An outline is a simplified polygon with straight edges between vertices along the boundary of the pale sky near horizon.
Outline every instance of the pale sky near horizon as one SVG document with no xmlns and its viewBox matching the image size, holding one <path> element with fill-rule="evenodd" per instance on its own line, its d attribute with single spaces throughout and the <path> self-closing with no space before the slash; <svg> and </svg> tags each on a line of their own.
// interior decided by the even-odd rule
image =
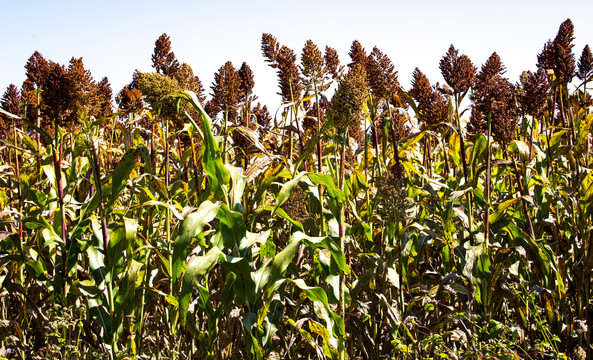
<svg viewBox="0 0 593 360">
<path fill-rule="evenodd" d="M 3 36 L 0 60 L 0 95 L 11 82 L 20 87 L 25 78 L 24 64 L 36 49 L 46 58 L 66 65 L 72 57 L 81 57 L 96 81 L 107 75 L 115 94 L 131 80 L 134 69 L 151 73 L 151 57 L 156 39 L 164 32 L 170 36 L 177 59 L 190 65 L 209 93 L 214 73 L 229 59 L 238 69 L 245 60 L 251 67 L 255 76 L 255 92 L 273 113 L 280 104 L 275 70 L 265 63 L 260 48 L 262 33 L 269 32 L 278 38 L 279 42 L 295 50 L 299 57 L 305 41 L 311 38 L 322 50 L 328 45 L 337 49 L 342 65 L 351 62 L 348 53 L 353 40 L 359 40 L 369 53 L 375 45 L 391 58 L 403 87 L 409 89 L 413 70 L 416 66 L 427 75 L 432 83 L 443 81 L 437 64 L 452 43 L 461 53 L 467 54 L 478 68 L 495 50 L 507 67 L 507 77 L 515 83 L 523 70 L 535 70 L 536 58 L 546 41 L 554 38 L 561 23 L 569 17 L 575 26 L 574 51 L 577 61 L 585 44 L 593 45 L 593 1 L 466 1 L 462 0 L 440 1 L 334 1 L 296 2 L 256 0 L 184 1 L 170 2 L 149 0 L 143 1 L 28 1 L 0 0 L 0 32 Z"/>
</svg>

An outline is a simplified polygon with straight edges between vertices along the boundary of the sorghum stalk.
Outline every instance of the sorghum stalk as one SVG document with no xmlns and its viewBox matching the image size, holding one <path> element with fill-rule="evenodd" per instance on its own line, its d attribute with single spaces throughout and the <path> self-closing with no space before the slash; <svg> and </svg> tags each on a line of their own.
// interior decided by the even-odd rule
<svg viewBox="0 0 593 360">
<path fill-rule="evenodd" d="M 95 187 L 97 188 L 99 199 L 99 208 L 101 219 L 101 229 L 103 240 L 103 253 L 105 261 L 105 265 L 109 265 L 108 250 L 108 241 L 109 241 L 107 233 L 106 217 L 107 215 L 105 211 L 103 197 L 98 160 L 93 140 L 89 141 L 90 145 L 95 183 Z M 113 317 L 115 312 L 114 308 L 113 287 L 113 274 L 111 274 L 107 283 L 108 299 L 110 314 L 110 320 L 113 324 Z M 113 334 L 109 334 L 111 339 L 110 359 L 115 359 L 115 342 Z"/>
<path fill-rule="evenodd" d="M 459 107 L 461 99 L 459 98 L 459 94 L 455 93 L 455 116 L 457 124 L 458 131 L 460 139 L 460 147 L 462 164 L 464 173 L 465 185 L 466 187 L 469 186 L 468 178 L 469 180 L 467 165 L 465 150 L 465 146 L 463 132 L 461 128 L 461 122 L 459 112 Z M 470 243 L 473 247 L 474 243 L 474 239 L 472 233 L 472 197 L 470 192 L 466 193 L 468 205 L 468 222 L 470 238 Z"/>
<path fill-rule="evenodd" d="M 484 236 L 486 249 L 489 247 L 489 233 L 490 227 L 489 218 L 490 214 L 491 194 L 491 168 L 490 164 L 491 160 L 491 112 L 488 115 L 488 126 L 487 149 L 487 157 L 486 180 L 486 200 L 487 198 L 486 211 L 484 221 L 485 227 L 485 231 Z"/>
<path fill-rule="evenodd" d="M 316 107 L 317 119 L 316 123 L 317 127 L 317 134 L 318 138 L 317 147 L 317 161 L 318 163 L 317 168 L 317 172 L 321 174 L 322 172 L 322 151 L 321 128 L 321 114 L 319 102 L 319 93 L 316 80 L 314 77 L 313 81 L 315 94 Z M 323 185 L 319 184 L 318 186 L 318 190 L 320 202 L 319 214 L 320 218 L 319 235 L 321 237 L 325 233 L 324 228 L 323 205 L 322 197 L 323 191 Z"/>
<path fill-rule="evenodd" d="M 61 287 L 62 295 L 65 295 L 66 287 L 66 261 L 68 249 L 68 244 L 65 217 L 63 184 L 63 180 L 61 174 L 61 163 L 62 159 L 63 143 L 62 135 L 59 131 L 58 121 L 54 120 L 55 130 L 55 143 L 53 155 L 54 169 L 58 194 L 58 201 L 61 220 L 61 235 L 64 247 L 62 252 L 61 267 L 62 282 Z M 64 299 L 60 299 L 61 302 Z"/>
<path fill-rule="evenodd" d="M 341 154 L 339 176 L 339 189 L 344 192 L 345 159 L 345 153 L 348 131 L 348 127 L 346 127 L 344 131 L 343 141 Z M 340 204 L 339 221 L 339 232 L 340 250 L 345 253 L 345 223 L 344 204 Z M 340 316 L 345 323 L 345 294 L 346 278 L 344 273 L 340 272 L 340 297 L 339 302 Z M 345 340 L 341 336 L 338 341 L 338 351 L 340 356 L 340 360 L 345 360 Z"/>
<path fill-rule="evenodd" d="M 194 137 L 190 137 L 190 145 L 192 153 L 192 165 L 194 170 L 193 173 L 193 177 L 195 185 L 196 197 L 196 204 L 200 204 L 201 190 L 201 179 L 199 179 L 197 161 L 195 149 L 195 144 L 193 138 Z"/>
</svg>

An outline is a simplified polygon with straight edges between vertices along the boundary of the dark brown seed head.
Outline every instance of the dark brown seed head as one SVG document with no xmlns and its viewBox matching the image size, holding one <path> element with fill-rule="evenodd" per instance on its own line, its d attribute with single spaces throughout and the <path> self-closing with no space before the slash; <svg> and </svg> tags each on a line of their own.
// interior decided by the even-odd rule
<svg viewBox="0 0 593 360">
<path fill-rule="evenodd" d="M 577 77 L 582 81 L 590 81 L 593 76 L 593 55 L 589 46 L 590 45 L 586 45 L 582 52 L 581 56 L 578 63 L 578 68 Z"/>
<path fill-rule="evenodd" d="M 173 51 L 171 51 L 171 42 L 169 37 L 165 32 L 156 40 L 155 45 L 154 52 L 152 56 L 153 67 L 156 71 L 158 73 L 172 77 L 176 77 L 175 76 L 180 67 L 178 60 L 177 60 Z"/>
<path fill-rule="evenodd" d="M 7 88 L 2 97 L 0 101 L 0 107 L 11 114 L 19 116 L 21 111 L 20 112 L 20 107 L 21 97 L 18 89 L 15 84 L 10 84 Z M 16 122 L 15 125 L 20 128 L 22 120 L 13 118 L 0 114 L 0 138 L 6 138 L 12 134 L 13 122 Z"/>
<path fill-rule="evenodd" d="M 68 110 L 71 102 L 71 89 L 69 85 L 68 73 L 65 67 L 57 63 L 51 62 L 50 68 L 44 88 L 43 97 L 45 108 L 46 121 L 43 128 L 50 129 L 53 127 L 53 121 L 57 121 L 61 124 L 63 119 L 69 114 Z"/>
<path fill-rule="evenodd" d="M 517 99 L 522 112 L 539 119 L 543 116 L 546 110 L 546 106 L 550 93 L 550 87 L 546 75 L 542 69 L 539 69 L 535 72 L 527 71 L 523 73 L 520 79 L 520 85 L 517 92 Z"/>
<path fill-rule="evenodd" d="M 267 33 L 263 33 L 262 38 L 262 43 L 261 47 L 263 55 L 266 59 L 265 61 L 269 63 L 272 68 L 277 68 L 277 59 L 280 49 L 279 43 L 275 37 L 271 34 Z"/>
<path fill-rule="evenodd" d="M 474 104 L 470 118 L 469 130 L 478 133 L 487 133 L 488 129 L 487 122 L 490 113 L 491 118 L 491 128 L 493 136 L 499 141 L 507 144 L 514 139 L 517 121 L 516 113 L 517 111 L 514 96 L 514 87 L 503 75 L 506 69 L 497 53 L 495 51 L 482 67 L 476 78 L 475 84 L 470 98 Z"/>
<path fill-rule="evenodd" d="M 334 80 L 341 78 L 343 71 L 343 66 L 340 65 L 340 61 L 336 50 L 326 45 L 324 59 L 327 70 L 331 75 Z"/>
<path fill-rule="evenodd" d="M 296 63 L 297 57 L 293 50 L 285 46 L 280 46 L 275 37 L 265 32 L 262 37 L 262 51 L 264 56 L 271 67 L 277 69 L 278 80 L 281 91 L 277 94 L 281 95 L 284 102 L 300 99 L 302 88 L 299 69 Z"/>
<path fill-rule="evenodd" d="M 121 111 L 133 113 L 138 112 L 144 107 L 144 104 L 142 94 L 138 88 L 134 88 L 130 85 L 125 85 L 116 97 L 116 101 Z"/>
<path fill-rule="evenodd" d="M 244 61 L 241 67 L 238 72 L 240 79 L 240 84 L 241 98 L 243 102 L 252 94 L 255 83 L 254 80 L 254 76 L 252 71 L 249 65 Z"/>
<path fill-rule="evenodd" d="M 449 116 L 449 108 L 447 99 L 441 93 L 437 91 L 438 85 L 433 87 L 426 76 L 417 68 L 413 71 L 412 87 L 409 93 L 416 101 L 419 112 L 418 117 L 423 122 L 423 126 L 433 125 L 447 120 Z"/>
<path fill-rule="evenodd" d="M 111 86 L 107 77 L 105 77 L 97 84 L 96 99 L 97 97 L 98 106 L 97 117 L 103 117 L 108 116 L 111 112 L 111 102 L 113 94 Z"/>
<path fill-rule="evenodd" d="M 476 72 L 476 68 L 468 57 L 464 55 L 459 56 L 458 50 L 455 49 L 453 45 L 451 45 L 447 53 L 441 60 L 439 64 L 439 67 L 445 81 L 452 89 L 454 93 L 461 94 L 467 91 L 473 84 Z"/>
<path fill-rule="evenodd" d="M 400 87 L 397 77 L 397 71 L 395 71 L 394 66 L 388 56 L 383 53 L 376 47 L 374 47 L 367 60 L 367 73 L 370 89 L 376 99 L 386 99 L 390 100 L 398 91 Z"/>
<path fill-rule="evenodd" d="M 429 81 L 427 77 L 416 67 L 413 73 L 412 87 L 408 93 L 419 103 L 424 103 L 428 102 L 432 100 L 432 89 Z"/>
<path fill-rule="evenodd" d="M 565 84 L 571 81 L 575 71 L 575 57 L 572 52 L 574 36 L 574 28 L 570 19 L 567 19 L 560 27 L 557 35 L 553 41 L 548 41 L 544 46 L 543 50 L 537 57 L 538 61 L 537 66 L 544 70 L 553 70 L 557 81 L 556 83 Z"/>
<path fill-rule="evenodd" d="M 357 64 L 361 65 L 366 71 L 368 57 L 364 48 L 358 40 L 353 41 L 349 55 L 351 59 L 351 63 L 347 66 L 352 67 Z"/>
<path fill-rule="evenodd" d="M 257 123 L 259 127 L 260 136 L 263 136 L 266 132 L 270 130 L 272 126 L 272 118 L 268 110 L 267 106 L 262 104 L 258 102 L 256 106 L 252 108 L 251 112 L 255 117 Z"/>
<path fill-rule="evenodd" d="M 22 86 L 23 92 L 28 92 L 32 91 L 36 88 L 41 88 L 46 80 L 49 70 L 49 62 L 36 50 L 28 60 L 25 66 L 26 72 L 26 79 Z"/>
<path fill-rule="evenodd" d="M 223 111 L 227 114 L 230 121 L 235 122 L 237 114 L 238 105 L 241 93 L 240 91 L 241 81 L 239 74 L 230 61 L 217 70 L 219 71 L 214 74 L 214 81 L 211 86 L 212 92 L 212 108 L 216 114 L 221 111 Z"/>
</svg>

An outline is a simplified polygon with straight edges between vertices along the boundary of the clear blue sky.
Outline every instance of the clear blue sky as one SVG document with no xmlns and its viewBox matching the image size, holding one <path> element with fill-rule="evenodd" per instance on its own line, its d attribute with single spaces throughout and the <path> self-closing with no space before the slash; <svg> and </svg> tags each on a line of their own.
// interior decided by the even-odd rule
<svg viewBox="0 0 593 360">
<path fill-rule="evenodd" d="M 299 55 L 306 40 L 311 38 L 322 50 L 327 44 L 338 50 L 342 64 L 349 62 L 348 51 L 353 40 L 358 39 L 369 52 L 376 45 L 392 59 L 404 87 L 409 89 L 412 71 L 418 66 L 433 82 L 443 82 L 437 64 L 451 44 L 470 57 L 476 66 L 480 66 L 493 51 L 497 51 L 508 69 L 507 76 L 515 83 L 522 70 L 534 70 L 537 56 L 547 40 L 555 36 L 561 22 L 570 17 L 575 25 L 575 53 L 578 59 L 585 44 L 593 44 L 593 1 L 476 1 L 323 1 L 204 1 L 48 1 L 28 1 L 0 0 L 0 32 L 3 36 L 0 60 L 0 90 L 2 94 L 11 82 L 20 87 L 24 79 L 24 65 L 34 51 L 38 50 L 48 59 L 67 64 L 71 57 L 83 57 L 86 66 L 98 82 L 104 75 L 109 78 L 115 94 L 130 80 L 134 70 L 151 71 L 151 58 L 156 38 L 165 31 L 171 37 L 173 49 L 180 62 L 187 62 L 200 78 L 209 93 L 214 72 L 229 59 L 238 68 L 244 60 L 251 66 L 255 74 L 255 92 L 274 112 L 279 102 L 275 70 L 267 66 L 261 54 L 260 41 L 263 32 L 273 33 L 280 42 L 294 49 Z"/>
</svg>

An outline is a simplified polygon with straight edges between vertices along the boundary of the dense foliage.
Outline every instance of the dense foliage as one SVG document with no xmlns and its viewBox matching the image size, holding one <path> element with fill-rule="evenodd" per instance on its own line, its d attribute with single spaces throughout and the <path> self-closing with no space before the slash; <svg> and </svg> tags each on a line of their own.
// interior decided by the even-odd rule
<svg viewBox="0 0 593 360">
<path fill-rule="evenodd" d="M 158 38 L 152 59 L 155 73 L 136 72 L 112 103 L 112 90 L 106 78 L 97 84 L 80 59 L 72 58 L 68 67 L 47 60 L 36 51 L 25 65 L 27 79 L 20 89 L 12 84 L 2 98 L 0 165 L 0 358 L 39 358 L 352 359 L 538 359 L 591 357 L 593 241 L 592 102 L 587 86 L 593 74 L 593 58 L 587 45 L 578 61 L 572 52 L 573 26 L 568 19 L 537 57 L 537 71 L 526 71 L 515 84 L 506 79 L 503 60 L 495 53 L 479 68 L 452 45 L 439 63 L 446 85 L 435 85 L 417 68 L 409 90 L 402 87 L 390 58 L 376 47 L 369 53 L 355 40 L 350 51 L 351 63 L 341 66 L 335 48 L 322 51 L 309 39 L 300 57 L 270 34 L 263 34 L 261 47 L 264 58 L 278 72 L 279 92 L 284 102 L 273 119 L 253 92 L 254 76 L 246 62 L 238 69 L 229 61 L 217 71 L 209 100 L 190 66 L 177 60 L 166 33 Z"/>
</svg>

